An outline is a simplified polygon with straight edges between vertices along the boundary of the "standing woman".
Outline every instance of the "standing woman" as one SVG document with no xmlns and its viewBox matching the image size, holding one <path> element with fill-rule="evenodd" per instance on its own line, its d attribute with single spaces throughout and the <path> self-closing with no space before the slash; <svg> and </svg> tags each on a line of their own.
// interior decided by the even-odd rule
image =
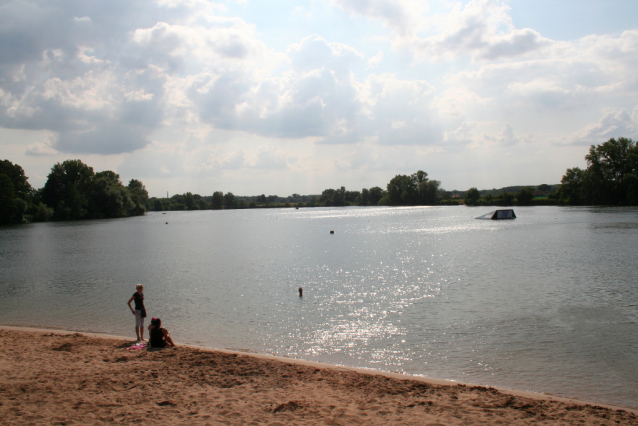
<svg viewBox="0 0 638 426">
<path fill-rule="evenodd" d="M 146 313 L 144 305 L 143 284 L 136 284 L 136 291 L 133 295 L 128 301 L 128 305 L 132 312 L 135 316 L 136 320 L 136 328 L 137 341 L 144 341 L 144 318 L 146 317 Z M 135 310 L 131 306 L 131 302 L 135 300 Z"/>
</svg>

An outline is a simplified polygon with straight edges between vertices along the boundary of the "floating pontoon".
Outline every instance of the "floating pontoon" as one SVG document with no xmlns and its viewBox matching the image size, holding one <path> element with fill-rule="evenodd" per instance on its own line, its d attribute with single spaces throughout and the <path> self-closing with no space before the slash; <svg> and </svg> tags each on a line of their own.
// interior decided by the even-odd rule
<svg viewBox="0 0 638 426">
<path fill-rule="evenodd" d="M 507 219 L 515 219 L 516 217 L 515 213 L 514 213 L 513 209 L 504 209 L 500 210 L 496 210 L 475 218 L 478 219 L 496 220 Z"/>
</svg>

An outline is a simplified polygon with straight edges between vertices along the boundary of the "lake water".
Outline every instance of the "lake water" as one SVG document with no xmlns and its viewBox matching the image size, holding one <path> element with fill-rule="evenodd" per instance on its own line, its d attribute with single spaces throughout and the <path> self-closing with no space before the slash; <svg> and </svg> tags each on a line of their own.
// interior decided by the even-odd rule
<svg viewBox="0 0 638 426">
<path fill-rule="evenodd" d="M 151 213 L 143 217 L 115 220 L 36 224 L 0 228 L 0 324 L 53 327 L 72 330 L 134 336 L 134 319 L 126 304 L 139 282 L 144 284 L 148 315 L 160 317 L 177 342 L 254 352 L 538 392 L 543 392 L 638 409 L 638 208 L 573 208 L 545 207 L 515 208 L 518 218 L 505 222 L 473 219 L 492 209 L 461 207 L 285 209 Z M 303 299 L 298 296 L 297 287 L 304 287 Z"/>
</svg>

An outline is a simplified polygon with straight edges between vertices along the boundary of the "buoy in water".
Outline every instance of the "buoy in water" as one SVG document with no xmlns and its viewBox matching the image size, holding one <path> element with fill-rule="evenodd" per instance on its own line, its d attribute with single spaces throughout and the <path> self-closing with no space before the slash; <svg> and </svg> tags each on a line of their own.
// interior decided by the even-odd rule
<svg viewBox="0 0 638 426">
<path fill-rule="evenodd" d="M 331 229 L 330 234 L 334 234 L 334 230 L 332 230 Z"/>
<path fill-rule="evenodd" d="M 299 297 L 302 297 L 303 295 L 303 291 L 302 287 L 299 287 L 298 292 L 299 290 Z"/>
</svg>

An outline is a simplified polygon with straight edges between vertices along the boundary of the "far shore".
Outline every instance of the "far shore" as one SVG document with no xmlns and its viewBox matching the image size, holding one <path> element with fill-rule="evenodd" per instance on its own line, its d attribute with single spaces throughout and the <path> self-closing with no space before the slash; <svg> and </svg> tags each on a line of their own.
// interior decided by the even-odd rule
<svg viewBox="0 0 638 426">
<path fill-rule="evenodd" d="M 103 424 L 136 422 L 142 424 L 243 424 L 266 425 L 310 424 L 490 424 L 638 424 L 638 410 L 591 403 L 548 395 L 465 384 L 456 382 L 363 369 L 353 369 L 300 360 L 178 344 L 178 348 L 130 350 L 136 340 L 127 337 L 34 328 L 0 326 L 0 414 L 7 424 Z"/>
</svg>

